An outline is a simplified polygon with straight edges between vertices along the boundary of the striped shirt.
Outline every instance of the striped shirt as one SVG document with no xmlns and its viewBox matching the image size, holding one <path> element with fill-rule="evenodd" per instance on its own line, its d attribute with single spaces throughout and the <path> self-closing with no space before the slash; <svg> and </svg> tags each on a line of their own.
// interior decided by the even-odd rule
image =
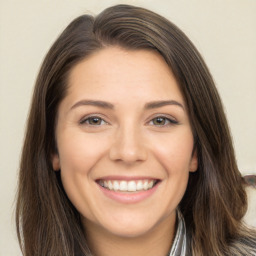
<svg viewBox="0 0 256 256">
<path fill-rule="evenodd" d="M 187 244 L 186 229 L 184 220 L 182 215 L 178 209 L 177 213 L 178 221 L 177 229 L 173 243 L 169 256 L 187 256 Z"/>
</svg>

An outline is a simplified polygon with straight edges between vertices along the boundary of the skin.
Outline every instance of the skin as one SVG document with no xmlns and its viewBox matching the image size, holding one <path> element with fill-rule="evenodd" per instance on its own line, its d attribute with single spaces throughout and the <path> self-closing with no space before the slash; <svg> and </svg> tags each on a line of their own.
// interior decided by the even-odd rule
<svg viewBox="0 0 256 256">
<path fill-rule="evenodd" d="M 128 51 L 117 47 L 108 47 L 93 54 L 74 67 L 69 78 L 69 89 L 67 95 L 59 106 L 56 133 L 58 154 L 53 155 L 52 161 L 54 170 L 61 170 L 61 177 L 64 188 L 69 198 L 81 215 L 84 228 L 88 238 L 89 245 L 94 255 L 166 255 L 170 249 L 175 231 L 176 209 L 186 190 L 189 173 L 197 170 L 198 161 L 196 153 L 193 149 L 194 145 L 193 136 L 184 100 L 177 83 L 170 69 L 161 56 L 156 52 L 145 50 Z M 105 196 L 96 181 L 103 177 L 116 175 L 124 177 L 150 177 L 160 180 L 154 193 L 145 199 L 135 203 L 123 203 L 112 199 Z M 147 104 L 157 101 L 173 101 L 163 106 L 157 105 L 146 108 Z M 105 101 L 113 106 L 89 104 L 85 101 Z M 92 120 L 91 116 L 98 118 L 96 124 Z"/>
</svg>

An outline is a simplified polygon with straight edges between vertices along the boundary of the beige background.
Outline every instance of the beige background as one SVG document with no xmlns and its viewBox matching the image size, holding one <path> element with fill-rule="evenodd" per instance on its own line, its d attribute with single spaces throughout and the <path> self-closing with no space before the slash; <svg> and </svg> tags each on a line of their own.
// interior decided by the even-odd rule
<svg viewBox="0 0 256 256">
<path fill-rule="evenodd" d="M 17 172 L 25 124 L 33 86 L 41 62 L 46 52 L 59 33 L 66 27 L 71 20 L 81 14 L 86 13 L 96 14 L 108 6 L 119 3 L 126 3 L 138 5 L 151 9 L 165 16 L 178 25 L 190 37 L 204 57 L 214 77 L 225 107 L 232 133 L 239 167 L 243 174 L 250 173 L 256 173 L 256 109 L 255 105 L 256 91 L 256 0 L 140 0 L 136 1 L 94 0 L 75 0 L 71 1 L 63 0 L 0 0 L 0 158 L 0 170 L 1 174 L 0 185 L 0 255 L 6 256 L 13 255 L 20 255 L 16 237 L 13 214 L 14 208 L 14 200 L 17 177 Z M 251 203 L 248 221 L 256 226 L 256 206 Z M 252 189 L 250 195 L 250 202 L 256 201 Z"/>
</svg>

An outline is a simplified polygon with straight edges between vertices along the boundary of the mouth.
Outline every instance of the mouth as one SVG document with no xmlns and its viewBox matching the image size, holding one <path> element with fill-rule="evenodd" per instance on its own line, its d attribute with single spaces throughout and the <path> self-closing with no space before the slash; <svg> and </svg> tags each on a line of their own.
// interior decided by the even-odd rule
<svg viewBox="0 0 256 256">
<path fill-rule="evenodd" d="M 134 204 L 142 202 L 153 196 L 159 189 L 159 185 L 162 180 L 150 177 L 135 177 L 110 176 L 104 177 L 95 180 L 97 184 L 104 196 L 105 196 L 111 200 L 113 200 L 118 203 L 123 204 Z"/>
<path fill-rule="evenodd" d="M 127 180 L 104 179 L 100 179 L 96 181 L 101 187 L 111 191 L 129 193 L 133 192 L 146 191 L 150 190 L 153 188 L 161 181 L 157 179 L 147 179 L 131 180 L 127 181 Z"/>
</svg>

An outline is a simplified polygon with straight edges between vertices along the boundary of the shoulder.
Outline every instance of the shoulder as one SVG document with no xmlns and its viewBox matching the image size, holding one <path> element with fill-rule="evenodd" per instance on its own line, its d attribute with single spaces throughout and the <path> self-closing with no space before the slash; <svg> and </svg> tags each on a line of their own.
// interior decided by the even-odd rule
<svg viewBox="0 0 256 256">
<path fill-rule="evenodd" d="M 236 239 L 232 241 L 232 242 L 230 245 L 230 255 L 239 256 L 256 256 L 256 231 L 255 229 L 251 229 L 247 228 L 246 229 L 242 231 L 246 233 L 242 235 Z"/>
</svg>

